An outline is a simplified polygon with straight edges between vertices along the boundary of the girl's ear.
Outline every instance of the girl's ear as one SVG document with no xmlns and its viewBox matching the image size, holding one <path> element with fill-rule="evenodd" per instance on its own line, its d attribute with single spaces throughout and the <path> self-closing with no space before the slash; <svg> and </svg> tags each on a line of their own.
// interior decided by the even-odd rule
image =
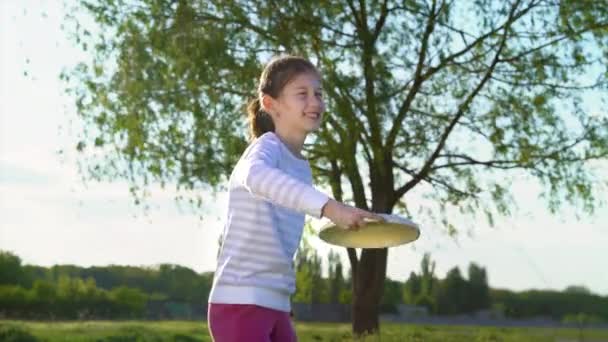
<svg viewBox="0 0 608 342">
<path fill-rule="evenodd" d="M 265 94 L 265 95 L 262 96 L 260 103 L 261 107 L 265 112 L 269 114 L 273 114 L 274 106 L 273 100 L 271 97 L 271 96 Z"/>
</svg>

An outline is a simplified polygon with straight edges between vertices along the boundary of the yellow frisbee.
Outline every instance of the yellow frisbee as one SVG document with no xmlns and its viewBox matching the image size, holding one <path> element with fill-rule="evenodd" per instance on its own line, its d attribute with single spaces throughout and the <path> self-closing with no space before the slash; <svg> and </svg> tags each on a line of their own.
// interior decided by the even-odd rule
<svg viewBox="0 0 608 342">
<path fill-rule="evenodd" d="M 370 220 L 365 220 L 368 222 L 364 226 L 356 230 L 342 228 L 330 222 L 322 227 L 319 232 L 319 237 L 327 243 L 343 247 L 360 248 L 381 248 L 394 247 L 414 241 L 420 236 L 419 226 L 412 221 L 404 217 L 392 214 L 384 214 L 380 214 L 386 221 Z"/>
</svg>

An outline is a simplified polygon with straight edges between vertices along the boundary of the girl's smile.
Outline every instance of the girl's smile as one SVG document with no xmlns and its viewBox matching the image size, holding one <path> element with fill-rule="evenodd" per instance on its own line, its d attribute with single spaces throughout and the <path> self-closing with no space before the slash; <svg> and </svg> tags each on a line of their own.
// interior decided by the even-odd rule
<svg viewBox="0 0 608 342">
<path fill-rule="evenodd" d="M 272 99 L 269 104 L 268 109 L 273 112 L 276 126 L 282 126 L 282 130 L 299 131 L 303 133 L 309 133 L 318 129 L 325 109 L 325 104 L 322 97 L 321 82 L 319 76 L 311 72 L 306 72 L 298 75 L 284 87 L 277 99 Z M 302 122 L 302 118 L 307 119 Z"/>
</svg>

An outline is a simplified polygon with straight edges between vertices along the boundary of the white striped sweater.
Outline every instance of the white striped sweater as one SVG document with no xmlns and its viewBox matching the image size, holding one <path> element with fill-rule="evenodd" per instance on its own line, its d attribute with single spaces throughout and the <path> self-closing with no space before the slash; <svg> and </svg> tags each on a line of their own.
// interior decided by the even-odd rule
<svg viewBox="0 0 608 342">
<path fill-rule="evenodd" d="M 294 155 L 274 132 L 267 132 L 254 140 L 247 148 L 234 168 L 229 181 L 228 211 L 223 233 L 223 237 L 213 284 L 209 297 L 209 303 L 240 304 L 253 304 L 287 312 L 290 311 L 290 297 L 295 291 L 295 274 L 293 259 L 301 239 L 306 214 L 320 219 L 322 208 L 330 197 L 312 187 L 312 177 L 309 162 Z"/>
</svg>

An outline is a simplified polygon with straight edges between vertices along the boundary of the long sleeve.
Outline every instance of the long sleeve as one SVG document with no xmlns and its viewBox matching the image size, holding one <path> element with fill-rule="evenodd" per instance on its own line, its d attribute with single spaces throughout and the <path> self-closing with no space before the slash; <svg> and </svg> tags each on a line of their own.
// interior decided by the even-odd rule
<svg viewBox="0 0 608 342">
<path fill-rule="evenodd" d="M 278 159 L 280 155 L 280 143 L 275 136 L 268 134 L 257 139 L 243 157 L 240 172 L 239 182 L 251 193 L 261 197 L 273 203 L 321 219 L 322 209 L 329 198 L 326 194 L 286 173 L 278 168 Z"/>
</svg>

